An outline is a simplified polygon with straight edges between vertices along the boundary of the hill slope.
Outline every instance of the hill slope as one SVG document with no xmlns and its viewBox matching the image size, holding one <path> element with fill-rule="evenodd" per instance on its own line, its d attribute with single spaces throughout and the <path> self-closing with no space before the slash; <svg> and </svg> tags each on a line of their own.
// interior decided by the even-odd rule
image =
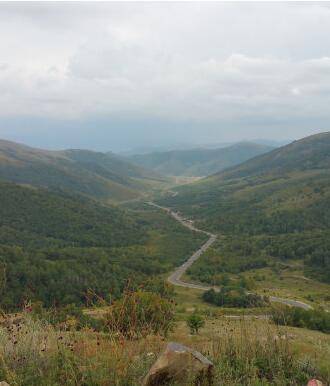
<svg viewBox="0 0 330 386">
<path fill-rule="evenodd" d="M 114 201 L 135 198 L 141 195 L 149 185 L 164 182 L 164 179 L 151 172 L 145 170 L 113 155 L 83 150 L 49 151 L 31 148 L 23 145 L 7 141 L 0 141 L 0 179 L 14 182 L 46 187 L 53 189 L 63 189 L 70 190 L 100 199 Z"/>
<path fill-rule="evenodd" d="M 202 180 L 192 185 L 181 188 L 177 196 L 164 200 L 165 205 L 172 205 L 198 220 L 200 225 L 233 238 L 230 245 L 239 244 L 238 239 L 246 237 L 243 244 L 250 246 L 242 250 L 237 246 L 237 255 L 252 258 L 259 254 L 270 257 L 303 259 L 306 267 L 314 271 L 317 278 L 330 282 L 330 137 L 330 132 L 305 138 L 248 161 L 242 164 Z M 253 248 L 254 243 L 259 243 L 259 248 Z"/>
<path fill-rule="evenodd" d="M 327 132 L 318 134 L 295 141 L 287 145 L 273 150 L 267 153 L 251 159 L 235 167 L 230 168 L 223 173 L 217 173 L 220 178 L 230 179 L 238 177 L 272 174 L 279 175 L 288 172 L 314 170 L 328 169 L 330 166 L 330 133 Z"/>
<path fill-rule="evenodd" d="M 124 211 L 116 207 L 104 206 L 95 201 L 79 195 L 50 191 L 44 189 L 0 182 L 0 277 L 1 307 L 14 309 L 25 301 L 42 301 L 46 306 L 85 303 L 86 295 L 89 291 L 105 298 L 117 297 L 125 287 L 128 279 L 133 287 L 171 269 L 182 262 L 205 238 L 184 228 L 164 214 L 151 210 L 137 211 Z"/>
<path fill-rule="evenodd" d="M 257 155 L 265 153 L 273 149 L 272 147 L 253 143 L 241 142 L 224 148 L 214 149 L 175 150 L 175 151 L 148 153 L 150 154 L 134 155 L 129 158 L 130 161 L 146 168 L 152 169 L 164 175 L 177 176 L 204 176 L 212 174 L 234 165 L 238 164 Z"/>
</svg>

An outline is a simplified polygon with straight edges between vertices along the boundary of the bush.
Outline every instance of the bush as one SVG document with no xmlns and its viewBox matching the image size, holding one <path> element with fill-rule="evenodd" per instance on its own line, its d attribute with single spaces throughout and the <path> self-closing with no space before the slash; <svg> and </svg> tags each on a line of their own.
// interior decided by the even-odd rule
<svg viewBox="0 0 330 386">
<path fill-rule="evenodd" d="M 110 332 L 120 334 L 125 337 L 130 338 L 136 338 L 153 333 L 160 334 L 166 336 L 173 326 L 174 312 L 174 302 L 170 300 L 163 298 L 157 294 L 151 292 L 139 291 L 134 292 L 132 291 L 125 291 L 123 297 L 112 304 L 109 311 L 106 316 L 106 326 Z"/>
<path fill-rule="evenodd" d="M 203 317 L 195 313 L 194 313 L 187 318 L 187 324 L 190 329 L 191 334 L 198 334 L 199 329 L 203 327 L 205 324 Z"/>
</svg>

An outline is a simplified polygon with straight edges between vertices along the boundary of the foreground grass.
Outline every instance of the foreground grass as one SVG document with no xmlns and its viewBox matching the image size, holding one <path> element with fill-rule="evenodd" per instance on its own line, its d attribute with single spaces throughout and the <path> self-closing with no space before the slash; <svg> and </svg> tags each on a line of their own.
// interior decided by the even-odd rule
<svg viewBox="0 0 330 386">
<path fill-rule="evenodd" d="M 324 334 L 295 328 L 277 327 L 265 320 L 233 320 L 211 315 L 206 321 L 206 325 L 198 335 L 191 335 L 184 321 L 178 321 L 173 331 L 165 338 L 159 335 L 152 335 L 134 340 L 128 340 L 118 334 L 99 332 L 86 328 L 78 331 L 68 323 L 66 331 L 62 331 L 58 326 L 53 326 L 42 320 L 33 320 L 30 315 L 24 314 L 21 320 L 13 324 L 7 321 L 5 326 L 0 327 L 0 379 L 5 380 L 11 385 L 43 385 L 47 386 L 68 385 L 121 385 L 138 385 L 161 352 L 168 341 L 176 341 L 197 349 L 213 361 L 215 365 L 215 384 L 230 385 L 304 385 L 309 377 L 316 376 L 326 381 L 330 381 L 330 370 L 327 361 L 330 354 L 330 337 Z"/>
</svg>

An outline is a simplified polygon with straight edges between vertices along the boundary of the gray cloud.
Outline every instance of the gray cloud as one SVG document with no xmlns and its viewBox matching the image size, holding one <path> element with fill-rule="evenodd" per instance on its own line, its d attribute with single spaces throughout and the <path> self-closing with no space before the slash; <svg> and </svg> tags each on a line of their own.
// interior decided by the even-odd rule
<svg viewBox="0 0 330 386">
<path fill-rule="evenodd" d="M 7 126 L 0 125 L 0 133 L 7 135 L 10 128 L 10 118 L 25 117 L 42 120 L 67 120 L 79 124 L 106 117 L 118 126 L 123 119 L 128 119 L 133 128 L 127 131 L 132 133 L 135 122 L 158 122 L 158 128 L 182 126 L 187 134 L 193 126 L 196 140 L 203 138 L 226 140 L 233 138 L 250 136 L 271 137 L 287 135 L 288 124 L 296 135 L 306 134 L 306 122 L 310 127 L 309 132 L 325 128 L 330 116 L 329 104 L 330 100 L 330 9 L 327 3 L 0 3 L 0 117 Z M 135 126 L 144 135 L 136 137 L 144 140 L 153 128 L 147 133 L 141 129 L 143 123 Z M 198 128 L 208 131 L 198 137 Z M 168 131 L 175 137 L 177 129 Z M 223 128 L 234 127 L 230 133 Z M 102 124 L 103 133 L 107 124 Z M 109 124 L 109 135 L 113 132 Z"/>
</svg>

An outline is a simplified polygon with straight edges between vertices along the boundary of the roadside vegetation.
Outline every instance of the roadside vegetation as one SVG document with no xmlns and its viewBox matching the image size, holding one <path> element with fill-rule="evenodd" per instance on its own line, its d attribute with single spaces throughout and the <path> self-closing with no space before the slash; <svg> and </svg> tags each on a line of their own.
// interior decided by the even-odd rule
<svg viewBox="0 0 330 386">
<path fill-rule="evenodd" d="M 234 287 L 227 286 L 223 286 L 218 293 L 213 288 L 205 292 L 202 297 L 204 301 L 221 307 L 245 308 L 258 307 L 263 307 L 269 304 L 268 299 L 259 295 L 255 294 L 247 293 L 245 289 L 241 287 L 233 286 Z"/>
</svg>

